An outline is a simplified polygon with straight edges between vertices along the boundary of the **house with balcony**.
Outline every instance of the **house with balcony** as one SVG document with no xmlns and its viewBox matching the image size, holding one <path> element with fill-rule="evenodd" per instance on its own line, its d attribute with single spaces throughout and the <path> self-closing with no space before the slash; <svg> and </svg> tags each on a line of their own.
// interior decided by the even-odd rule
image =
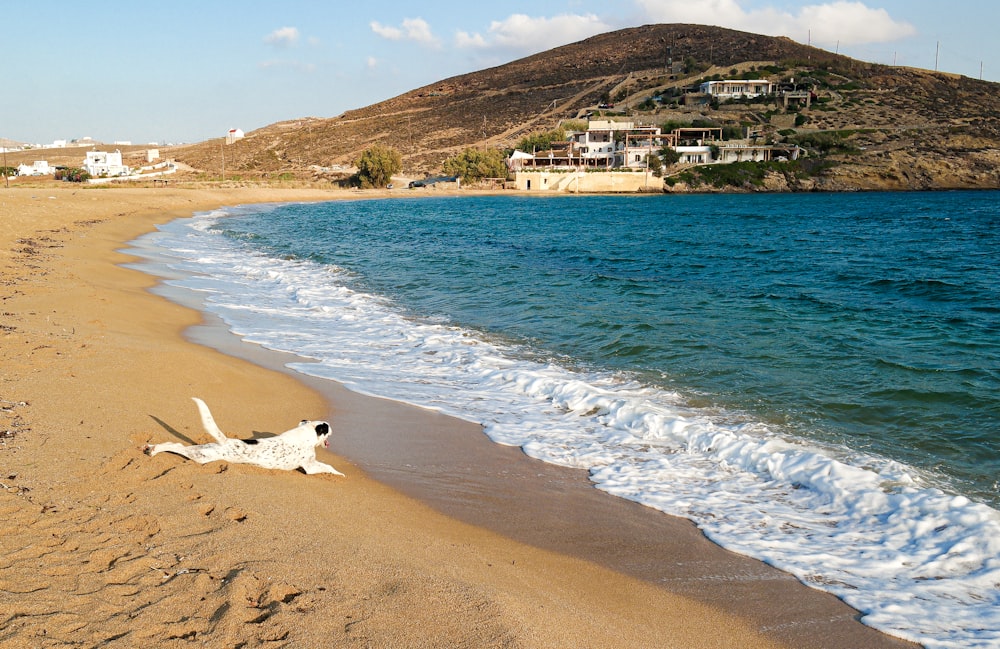
<svg viewBox="0 0 1000 649">
<path fill-rule="evenodd" d="M 766 162 L 774 160 L 797 160 L 801 149 L 796 145 L 770 145 L 736 142 L 728 142 L 718 147 L 718 162 L 723 163 L 750 162 Z"/>
<path fill-rule="evenodd" d="M 708 81 L 700 84 L 700 92 L 722 101 L 734 99 L 752 98 L 772 94 L 774 90 L 774 85 L 771 81 L 760 79 L 754 80 L 732 80 Z"/>
<path fill-rule="evenodd" d="M 568 138 L 578 153 L 583 166 L 608 168 L 618 166 L 616 162 L 620 152 L 618 146 L 621 134 L 634 126 L 631 122 L 619 122 L 608 120 L 593 120 L 588 123 L 588 130 L 569 133 Z"/>
<path fill-rule="evenodd" d="M 646 156 L 650 153 L 655 153 L 669 141 L 669 136 L 662 135 L 659 127 L 637 125 L 632 122 L 621 122 L 606 120 L 592 120 L 585 131 L 574 131 L 567 134 L 567 140 L 552 143 L 549 150 L 529 153 L 519 151 L 509 159 L 511 170 L 537 167 L 606 169 L 626 167 L 645 167 Z"/>
</svg>

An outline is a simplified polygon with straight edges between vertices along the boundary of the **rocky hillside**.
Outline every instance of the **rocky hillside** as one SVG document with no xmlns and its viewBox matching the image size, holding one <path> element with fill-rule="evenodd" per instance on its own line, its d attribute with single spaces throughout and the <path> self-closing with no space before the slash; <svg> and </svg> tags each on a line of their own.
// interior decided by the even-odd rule
<svg viewBox="0 0 1000 649">
<path fill-rule="evenodd" d="M 306 118 L 278 123 L 252 132 L 235 144 L 224 146 L 217 140 L 172 150 L 171 155 L 209 177 L 218 176 L 224 163 L 227 175 L 312 177 L 332 168 L 348 166 L 371 144 L 384 143 L 402 152 L 405 172 L 415 175 L 438 173 L 443 160 L 469 146 L 510 147 L 528 133 L 551 130 L 564 120 L 610 112 L 597 109 L 602 102 L 614 102 L 614 113 L 642 123 L 659 124 L 709 120 L 721 125 L 756 126 L 772 141 L 798 141 L 807 151 L 810 173 L 788 177 L 777 189 L 903 189 L 1000 187 L 1000 85 L 953 75 L 864 63 L 792 41 L 713 27 L 675 24 L 646 26 L 607 33 L 497 67 L 451 78 L 333 118 Z M 692 107 L 679 100 L 703 79 L 738 76 L 810 83 L 816 95 L 811 107 L 789 112 L 773 104 L 729 104 Z"/>
</svg>

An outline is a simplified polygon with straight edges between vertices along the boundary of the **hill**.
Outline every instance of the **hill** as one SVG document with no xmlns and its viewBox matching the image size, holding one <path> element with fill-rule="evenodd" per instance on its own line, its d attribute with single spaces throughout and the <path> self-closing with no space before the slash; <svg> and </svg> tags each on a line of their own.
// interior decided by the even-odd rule
<svg viewBox="0 0 1000 649">
<path fill-rule="evenodd" d="M 453 77 L 332 118 L 305 118 L 278 123 L 253 131 L 237 143 L 223 147 L 219 140 L 173 149 L 170 155 L 210 177 L 220 173 L 224 163 L 227 175 L 313 177 L 322 168 L 351 165 L 363 150 L 376 143 L 389 145 L 402 153 L 404 168 L 411 176 L 438 173 L 444 160 L 467 147 L 510 147 L 528 133 L 550 130 L 563 121 L 601 113 L 598 104 L 614 101 L 616 112 L 640 123 L 659 124 L 708 120 L 719 124 L 760 127 L 773 141 L 794 141 L 806 148 L 809 173 L 786 177 L 787 189 L 907 189 L 1000 187 L 1000 94 L 998 84 L 930 71 L 870 64 L 783 39 L 707 26 L 673 24 L 646 26 L 610 32 L 489 69 Z M 701 80 L 736 76 L 811 83 L 816 98 L 810 107 L 788 112 L 775 105 L 741 103 L 688 107 L 680 99 Z"/>
</svg>

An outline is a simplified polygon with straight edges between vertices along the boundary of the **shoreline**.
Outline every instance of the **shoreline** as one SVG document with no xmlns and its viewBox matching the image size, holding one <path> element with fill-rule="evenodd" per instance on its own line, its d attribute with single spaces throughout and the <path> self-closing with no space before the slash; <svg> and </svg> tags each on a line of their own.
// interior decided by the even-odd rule
<svg viewBox="0 0 1000 649">
<path fill-rule="evenodd" d="M 19 614 L 4 621 L 20 637 L 45 637 L 49 647 L 61 633 L 133 647 L 138 639 L 261 643 L 270 637 L 297 643 L 365 640 L 377 646 L 736 646 L 915 647 L 861 625 L 847 605 L 759 562 L 725 552 L 687 523 L 597 491 L 581 472 L 546 465 L 491 442 L 473 425 L 406 405 L 351 393 L 341 386 L 286 370 L 282 356 L 242 342 L 192 310 L 151 292 L 155 279 L 133 268 L 122 247 L 157 224 L 213 207 L 241 203 L 366 198 L 355 192 L 312 190 L 203 190 L 130 188 L 106 190 L 9 190 L 0 194 L 3 221 L 0 292 L 5 317 L 2 392 L 8 435 L 0 449 L 4 478 L 0 506 L 26 548 L 7 557 L 0 588 L 15 593 Z M 173 456 L 144 457 L 139 450 L 144 441 L 203 440 L 189 396 L 204 397 L 226 430 L 280 432 L 302 418 L 328 418 L 335 428 L 333 463 L 349 480 L 212 464 L 200 466 Z M 68 585 L 85 583 L 96 615 L 58 611 Z M 40 576 L 29 576 L 39 560 L 49 566 L 67 544 L 77 547 Z M 394 432 L 404 427 L 422 433 L 405 446 Z M 122 585 L 144 604 L 115 600 Z M 84 567 L 78 549 L 92 546 Z"/>
</svg>

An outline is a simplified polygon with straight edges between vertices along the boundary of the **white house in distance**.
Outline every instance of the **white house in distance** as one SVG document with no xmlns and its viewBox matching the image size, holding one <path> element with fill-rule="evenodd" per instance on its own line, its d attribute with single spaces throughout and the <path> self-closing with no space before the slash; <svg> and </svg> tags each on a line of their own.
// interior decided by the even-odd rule
<svg viewBox="0 0 1000 649">
<path fill-rule="evenodd" d="M 50 175 L 54 174 L 54 169 L 50 167 L 47 161 L 34 161 L 32 165 L 20 164 L 17 169 L 17 176 L 23 177 L 26 176 L 35 176 Z"/>
<path fill-rule="evenodd" d="M 119 149 L 114 152 L 92 151 L 87 151 L 84 163 L 84 168 L 91 176 L 96 177 L 124 176 L 130 174 L 130 169 L 122 163 L 122 155 Z"/>
<path fill-rule="evenodd" d="M 232 144 L 239 140 L 244 138 L 245 134 L 243 130 L 236 128 L 232 128 L 227 132 L 226 139 L 226 144 Z"/>
<path fill-rule="evenodd" d="M 774 84 L 767 80 L 756 79 L 758 80 L 727 80 L 703 82 L 700 86 L 700 92 L 717 98 L 721 100 L 748 98 L 771 94 L 774 90 Z"/>
</svg>

